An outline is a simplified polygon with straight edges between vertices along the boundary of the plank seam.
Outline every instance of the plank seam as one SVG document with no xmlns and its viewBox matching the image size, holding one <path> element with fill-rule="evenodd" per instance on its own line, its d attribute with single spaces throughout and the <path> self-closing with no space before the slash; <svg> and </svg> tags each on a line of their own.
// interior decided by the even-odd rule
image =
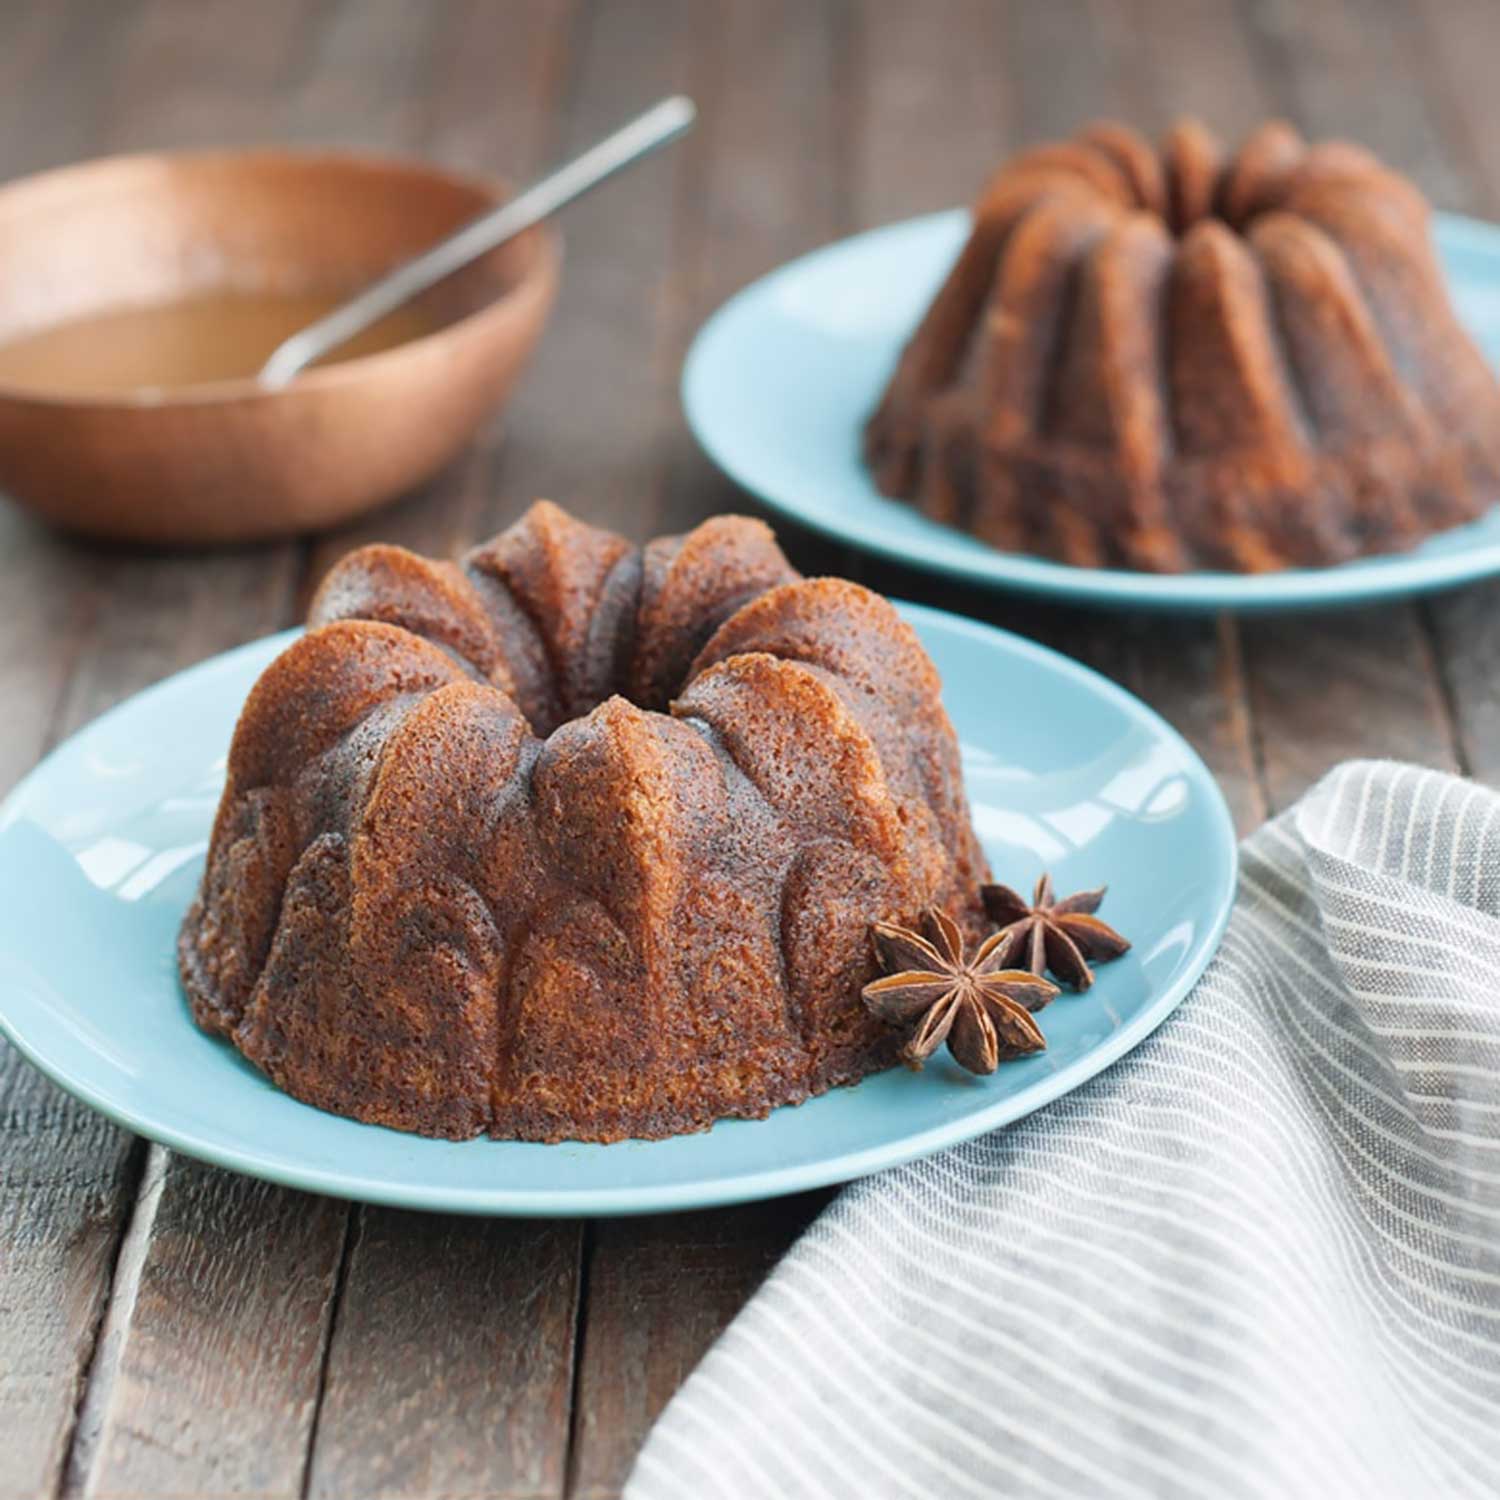
<svg viewBox="0 0 1500 1500">
<path fill-rule="evenodd" d="M 1262 731 L 1250 688 L 1244 640 L 1237 618 L 1227 611 L 1219 615 L 1218 630 L 1230 681 L 1226 686 L 1226 695 L 1233 709 L 1243 718 L 1245 747 L 1258 804 L 1256 809 L 1261 822 L 1274 810 Z"/>
<path fill-rule="evenodd" d="M 1450 747 L 1455 767 L 1464 776 L 1472 776 L 1472 762 L 1462 729 L 1455 687 L 1448 670 L 1430 603 L 1424 600 L 1416 604 L 1417 638 L 1432 680 L 1437 711 Z"/>
<path fill-rule="evenodd" d="M 326 1321 L 302 1467 L 298 1484 L 298 1495 L 304 1500 L 309 1496 L 333 1349 L 339 1326 L 350 1266 L 363 1221 L 364 1208 L 351 1202 L 346 1208 L 339 1258 Z"/>
<path fill-rule="evenodd" d="M 858 159 L 857 140 L 861 138 L 863 123 L 869 112 L 869 63 L 863 11 L 856 12 L 846 1 L 836 5 L 829 28 L 833 59 L 830 92 L 833 105 L 828 123 L 832 136 L 830 155 L 833 167 L 835 235 L 848 236 L 855 228 Z"/>
<path fill-rule="evenodd" d="M 1235 14 L 1247 44 L 1247 50 L 1260 91 L 1276 104 L 1276 112 L 1287 116 L 1300 124 L 1304 117 L 1295 98 L 1287 62 L 1287 39 L 1268 14 L 1263 0 L 1237 0 Z"/>
<path fill-rule="evenodd" d="M 581 1447 L 580 1432 L 582 1421 L 581 1393 L 592 1264 L 596 1246 L 596 1224 L 592 1221 L 585 1221 L 579 1237 L 579 1258 L 571 1358 L 567 1444 L 565 1457 L 562 1494 L 576 1498 Z"/>
<path fill-rule="evenodd" d="M 130 1208 L 121 1218 L 115 1253 L 86 1356 L 81 1365 L 79 1385 L 61 1471 L 60 1494 L 68 1498 L 85 1493 L 101 1441 L 135 1307 L 165 1177 L 168 1154 L 166 1149 L 137 1138 L 127 1166 L 130 1181 Z"/>
</svg>

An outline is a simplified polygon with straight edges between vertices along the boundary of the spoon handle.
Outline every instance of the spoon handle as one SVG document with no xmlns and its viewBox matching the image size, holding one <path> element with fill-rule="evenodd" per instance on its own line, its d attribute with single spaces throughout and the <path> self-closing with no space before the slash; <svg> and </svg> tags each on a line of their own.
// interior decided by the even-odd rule
<svg viewBox="0 0 1500 1500">
<path fill-rule="evenodd" d="M 688 131 L 697 116 L 693 101 L 678 94 L 664 100 L 511 199 L 476 218 L 414 258 L 406 261 L 312 324 L 291 335 L 275 349 L 258 374 L 262 386 L 282 387 L 304 368 L 430 286 L 548 216 L 630 164 Z"/>
</svg>

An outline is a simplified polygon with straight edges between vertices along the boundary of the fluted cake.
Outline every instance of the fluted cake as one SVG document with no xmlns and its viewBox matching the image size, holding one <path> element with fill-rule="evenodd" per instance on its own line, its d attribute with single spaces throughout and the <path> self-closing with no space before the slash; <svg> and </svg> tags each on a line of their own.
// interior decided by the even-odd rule
<svg viewBox="0 0 1500 1500">
<path fill-rule="evenodd" d="M 1455 316 L 1430 237 L 1428 205 L 1414 186 L 1357 145 L 1307 143 L 1286 123 L 1266 123 L 1230 156 L 1201 124 L 1184 121 L 1156 148 L 1126 126 L 1098 123 L 1068 141 L 1026 151 L 1005 165 L 979 198 L 969 240 L 906 349 L 866 433 L 866 457 L 879 488 L 1006 550 L 1035 553 L 1077 565 L 1168 571 L 1205 568 L 1252 572 L 1336 562 L 1400 548 L 1478 516 L 1500 498 L 1500 387 Z"/>
<path fill-rule="evenodd" d="M 194 1016 L 299 1099 L 343 1115 L 434 1136 L 597 1140 L 670 1135 L 728 1116 L 756 1116 L 893 1063 L 900 1043 L 858 999 L 876 972 L 871 921 L 911 922 L 931 903 L 949 908 L 978 929 L 985 864 L 970 824 L 954 734 L 940 701 L 938 676 L 915 635 L 883 598 L 849 581 L 800 578 L 760 522 L 727 515 L 640 548 L 539 501 L 514 527 L 455 562 L 432 561 L 395 546 L 366 546 L 336 565 L 315 595 L 308 632 L 271 664 L 250 693 L 234 735 L 201 890 L 179 937 L 180 969 Z"/>
</svg>

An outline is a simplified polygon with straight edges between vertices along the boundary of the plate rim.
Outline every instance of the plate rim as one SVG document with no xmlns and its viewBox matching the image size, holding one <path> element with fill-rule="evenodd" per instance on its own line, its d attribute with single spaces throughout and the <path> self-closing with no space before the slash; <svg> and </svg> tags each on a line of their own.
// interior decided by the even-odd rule
<svg viewBox="0 0 1500 1500">
<path fill-rule="evenodd" d="M 810 505 L 795 494 L 776 493 L 724 447 L 714 404 L 703 392 L 704 373 L 747 306 L 821 261 L 832 260 L 886 237 L 957 228 L 971 217 L 961 206 L 918 215 L 846 236 L 787 260 L 730 295 L 700 326 L 685 357 L 678 394 L 690 431 L 706 456 L 741 489 L 777 513 L 823 535 L 894 562 L 993 591 L 1061 601 L 1082 607 L 1173 613 L 1289 611 L 1349 607 L 1441 591 L 1500 574 L 1500 537 L 1442 555 L 1422 556 L 1421 549 L 1377 555 L 1323 567 L 1254 574 L 1202 571 L 1174 574 L 1084 568 L 1026 554 L 989 550 L 988 556 L 954 550 L 977 540 L 913 512 L 934 530 L 931 538 L 887 537 L 882 530 L 841 522 L 841 506 Z M 1434 239 L 1464 253 L 1493 256 L 1500 269 L 1500 225 L 1458 214 L 1433 211 Z M 868 483 L 869 497 L 894 506 L 906 503 L 882 495 Z"/>
<path fill-rule="evenodd" d="M 1151 706 L 1099 672 L 1025 636 L 940 609 L 893 599 L 898 611 L 920 632 L 924 623 L 987 643 L 997 636 L 1006 649 L 1040 662 L 1111 702 L 1177 751 L 1215 833 L 1214 908 L 1172 982 L 1088 1052 L 1019 1091 L 944 1123 L 888 1142 L 804 1163 L 670 1184 L 585 1189 L 427 1186 L 288 1163 L 277 1153 L 265 1154 L 252 1143 L 227 1147 L 117 1102 L 15 1027 L 4 993 L 0 993 L 0 1031 L 25 1059 L 70 1096 L 131 1132 L 194 1159 L 293 1189 L 354 1201 L 416 1210 L 509 1218 L 614 1217 L 705 1209 L 774 1198 L 844 1183 L 927 1156 L 1022 1118 L 1101 1074 L 1158 1028 L 1186 997 L 1216 954 L 1231 916 L 1239 873 L 1238 839 L 1222 788 L 1191 744 Z M 228 670 L 239 655 L 287 644 L 301 632 L 296 628 L 244 643 L 179 671 L 125 699 L 60 742 L 0 800 L 0 830 L 11 825 L 61 756 L 77 752 L 79 744 L 186 678 Z M 624 1147 L 650 1148 L 652 1142 L 622 1142 Z M 747 1128 L 764 1121 L 736 1121 Z"/>
</svg>

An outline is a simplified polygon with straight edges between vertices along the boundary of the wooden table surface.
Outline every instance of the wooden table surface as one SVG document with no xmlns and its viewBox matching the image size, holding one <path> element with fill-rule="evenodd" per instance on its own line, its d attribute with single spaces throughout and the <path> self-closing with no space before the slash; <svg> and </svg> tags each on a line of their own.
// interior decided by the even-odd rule
<svg viewBox="0 0 1500 1500">
<path fill-rule="evenodd" d="M 511 414 L 423 493 L 347 532 L 220 556 L 123 555 L 60 541 L 0 502 L 0 789 L 62 737 L 125 696 L 198 659 L 297 621 L 316 578 L 349 546 L 382 537 L 443 554 L 497 530 L 540 493 L 637 538 L 686 527 L 716 510 L 751 507 L 697 455 L 676 403 L 677 369 L 694 328 L 728 293 L 787 257 L 847 232 L 963 200 L 1004 152 L 1105 114 L 1157 129 L 1186 109 L 1234 136 L 1272 112 L 1365 141 L 1418 179 L 1441 206 L 1500 218 L 1500 110 L 1492 105 L 1500 10 L 1491 0 L 1131 0 L 941 1 L 437 0 L 74 0 L 0 6 L 0 177 L 129 148 L 268 141 L 360 143 L 523 177 L 673 89 L 696 96 L 704 117 L 691 139 L 568 213 L 564 295 Z M 0 1043 L 0 1496 L 614 1496 L 653 1417 L 826 1195 L 725 1211 L 614 1222 L 502 1222 L 417 1215 L 302 1196 L 195 1164 L 125 1135 L 54 1089 Z M 1352 755 L 1393 755 L 1494 780 L 1500 772 L 1497 587 L 1486 584 L 1419 603 L 1308 617 L 1153 620 L 1025 606 L 890 569 L 782 526 L 793 561 L 1020 629 L 1095 665 L 1155 705 L 1192 740 L 1219 777 L 1242 830 L 1286 804 L 1331 764 Z"/>
</svg>

